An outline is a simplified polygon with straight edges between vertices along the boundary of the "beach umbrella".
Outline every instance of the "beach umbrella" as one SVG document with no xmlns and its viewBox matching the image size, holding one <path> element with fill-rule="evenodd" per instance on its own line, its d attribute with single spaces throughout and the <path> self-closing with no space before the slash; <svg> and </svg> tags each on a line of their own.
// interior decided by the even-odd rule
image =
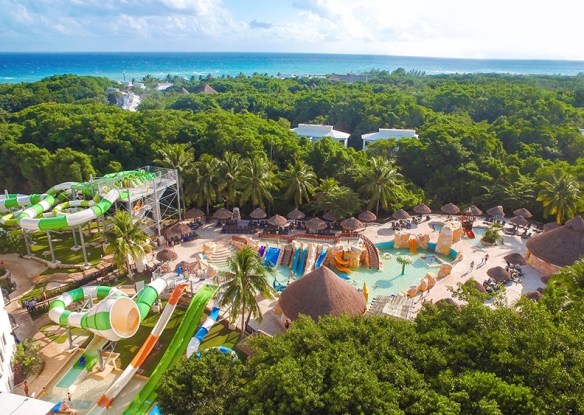
<svg viewBox="0 0 584 415">
<path fill-rule="evenodd" d="M 415 213 L 422 214 L 429 214 L 431 213 L 431 209 L 426 205 L 422 203 L 413 208 L 413 210 Z"/>
<path fill-rule="evenodd" d="M 511 264 L 524 265 L 527 263 L 525 259 L 521 254 L 517 253 L 512 253 L 505 256 L 504 255 L 504 260 L 507 262 Z"/>
<path fill-rule="evenodd" d="M 165 237 L 169 239 L 177 236 L 181 237 L 184 235 L 190 234 L 192 232 L 191 228 L 187 225 L 183 223 L 179 222 L 164 230 L 164 233 Z"/>
<path fill-rule="evenodd" d="M 331 211 L 327 211 L 323 216 L 323 218 L 325 221 L 332 222 L 336 221 L 337 219 L 333 212 Z"/>
<path fill-rule="evenodd" d="M 291 220 L 299 220 L 304 219 L 305 215 L 304 213 L 297 208 L 295 208 L 295 209 L 288 213 L 287 218 Z"/>
<path fill-rule="evenodd" d="M 167 249 L 163 249 L 156 254 L 156 258 L 160 261 L 164 262 L 169 261 L 173 261 L 177 259 L 178 255 L 173 250 Z"/>
<path fill-rule="evenodd" d="M 460 208 L 454 204 L 453 203 L 449 203 L 441 207 L 441 211 L 444 213 L 451 215 L 457 214 L 460 213 Z"/>
<path fill-rule="evenodd" d="M 201 209 L 195 208 L 190 208 L 185 214 L 185 218 L 188 219 L 195 219 L 205 217 L 205 213 L 200 210 Z"/>
<path fill-rule="evenodd" d="M 377 218 L 377 216 L 373 213 L 370 211 L 363 211 L 365 212 L 361 212 L 358 216 L 358 219 L 362 221 L 363 222 L 372 222 L 376 220 Z"/>
<path fill-rule="evenodd" d="M 360 221 L 354 217 L 350 217 L 350 218 L 343 220 L 340 224 L 344 229 L 352 231 L 363 228 L 364 224 Z"/>
<path fill-rule="evenodd" d="M 525 217 L 521 216 L 515 216 L 508 221 L 511 223 L 520 226 L 528 226 L 529 224 L 529 223 Z"/>
<path fill-rule="evenodd" d="M 550 222 L 543 225 L 543 232 L 546 232 L 557 228 L 561 226 L 561 225 L 556 222 Z"/>
<path fill-rule="evenodd" d="M 232 218 L 232 212 L 225 208 L 220 208 L 215 212 L 213 216 L 215 219 L 222 220 L 228 220 Z"/>
<path fill-rule="evenodd" d="M 491 216 L 498 217 L 496 216 L 504 217 L 505 215 L 504 211 L 502 206 L 499 205 L 491 208 L 487 210 L 487 214 Z"/>
<path fill-rule="evenodd" d="M 478 216 L 482 214 L 483 213 L 476 205 L 472 205 L 465 209 L 465 212 L 469 212 L 474 216 Z"/>
<path fill-rule="evenodd" d="M 250 218 L 255 219 L 264 219 L 267 215 L 267 214 L 263 209 L 258 207 L 259 208 L 254 209 L 250 214 Z"/>
<path fill-rule="evenodd" d="M 268 224 L 274 226 L 282 227 L 286 225 L 288 222 L 286 218 L 278 214 L 276 214 L 268 219 Z"/>
<path fill-rule="evenodd" d="M 525 294 L 526 297 L 533 300 L 540 300 L 543 296 L 541 292 L 537 291 L 532 291 Z"/>
<path fill-rule="evenodd" d="M 511 276 L 508 271 L 506 271 L 503 267 L 499 266 L 498 266 L 488 269 L 487 271 L 487 275 L 494 280 L 498 282 L 506 282 L 511 280 Z"/>
<path fill-rule="evenodd" d="M 305 225 L 306 229 L 311 230 L 322 230 L 327 228 L 327 224 L 319 218 L 314 218 L 305 222 Z"/>
<path fill-rule="evenodd" d="M 531 218 L 533 216 L 531 212 L 525 208 L 521 208 L 519 209 L 515 209 L 517 210 L 513 211 L 514 215 L 518 216 L 522 216 L 526 218 L 527 219 Z"/>
<path fill-rule="evenodd" d="M 410 219 L 411 217 L 405 210 L 401 209 L 398 210 L 392 214 L 392 218 L 398 220 L 406 219 Z"/>
</svg>

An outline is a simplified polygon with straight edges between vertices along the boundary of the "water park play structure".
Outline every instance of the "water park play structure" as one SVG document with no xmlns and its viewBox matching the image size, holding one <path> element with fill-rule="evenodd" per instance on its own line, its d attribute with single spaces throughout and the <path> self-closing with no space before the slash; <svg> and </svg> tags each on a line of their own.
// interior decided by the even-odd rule
<svg viewBox="0 0 584 415">
<path fill-rule="evenodd" d="M 148 337 L 129 365 L 104 393 L 88 413 L 94 415 L 105 413 L 118 395 L 137 372 L 153 349 L 169 321 L 181 297 L 185 293 L 187 286 L 185 276 L 178 272 L 160 273 L 132 299 L 118 289 L 105 286 L 82 287 L 65 293 L 53 300 L 50 305 L 49 318 L 64 327 L 79 327 L 95 333 L 94 338 L 81 357 L 75 361 L 74 367 L 80 367 L 79 371 L 74 372 L 75 378 L 68 383 L 56 386 L 68 388 L 81 383 L 90 374 L 97 374 L 106 369 L 108 363 L 103 361 L 104 351 L 109 345 L 112 351 L 117 340 L 133 336 L 137 331 L 141 322 L 148 314 L 152 305 L 157 301 L 162 293 L 172 288 L 172 294 L 158 321 Z M 183 355 L 188 351 L 188 356 L 196 353 L 209 330 L 216 323 L 220 308 L 214 307 L 207 319 L 192 338 L 206 305 L 217 294 L 218 287 L 204 285 L 193 297 L 181 322 L 164 355 L 160 360 L 148 381 L 125 412 L 129 414 L 145 414 L 152 405 L 156 396 L 155 388 L 163 373 Z M 71 311 L 66 308 L 73 303 L 83 303 L 80 311 Z M 226 347 L 218 347 L 222 353 L 234 355 L 233 351 Z M 100 370 L 95 368 L 98 361 Z"/>
<path fill-rule="evenodd" d="M 178 173 L 174 170 L 149 166 L 140 169 L 113 173 L 81 183 L 67 182 L 54 186 L 42 194 L 23 195 L 6 193 L 0 196 L 0 225 L 22 229 L 28 256 L 32 256 L 31 247 L 31 234 L 38 231 L 46 232 L 53 266 L 57 264 L 50 232 L 57 230 L 72 230 L 75 246 L 71 249 L 82 249 L 86 266 L 88 262 L 82 227 L 95 220 L 99 232 L 100 219 L 105 220 L 105 215 L 112 207 L 125 209 L 135 217 L 144 217 L 149 219 L 146 231 L 150 236 L 160 235 L 162 221 L 178 211 L 180 219 L 180 195 L 178 185 Z M 76 243 L 79 236 L 80 244 Z"/>
</svg>

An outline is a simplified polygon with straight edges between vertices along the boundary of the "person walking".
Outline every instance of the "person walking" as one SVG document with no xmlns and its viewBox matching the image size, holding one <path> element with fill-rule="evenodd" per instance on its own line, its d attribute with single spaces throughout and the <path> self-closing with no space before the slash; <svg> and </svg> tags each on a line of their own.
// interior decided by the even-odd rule
<svg viewBox="0 0 584 415">
<path fill-rule="evenodd" d="M 68 390 L 67 395 L 67 399 L 70 403 L 72 399 L 71 398 L 71 394 Z"/>
<path fill-rule="evenodd" d="M 27 381 L 25 380 L 23 384 L 23 391 L 24 391 L 26 396 L 28 397 L 29 395 L 29 389 Z"/>
<path fill-rule="evenodd" d="M 484 263 L 486 263 L 489 258 L 489 254 L 486 254 L 483 259 L 484 259 Z"/>
<path fill-rule="evenodd" d="M 475 265 L 474 261 L 471 261 L 470 266 L 470 267 L 471 272 L 474 268 L 474 264 Z"/>
</svg>

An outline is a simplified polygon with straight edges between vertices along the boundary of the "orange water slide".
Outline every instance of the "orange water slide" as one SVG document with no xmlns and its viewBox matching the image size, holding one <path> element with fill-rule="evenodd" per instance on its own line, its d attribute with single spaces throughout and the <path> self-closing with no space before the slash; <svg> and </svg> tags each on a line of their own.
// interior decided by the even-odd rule
<svg viewBox="0 0 584 415">
<path fill-rule="evenodd" d="M 409 245 L 410 253 L 415 254 L 417 254 L 417 249 L 418 247 L 416 239 L 413 239 L 413 238 L 409 240 Z"/>
<path fill-rule="evenodd" d="M 350 273 L 352 269 L 348 268 L 349 261 L 344 259 L 343 258 L 343 251 L 340 251 L 335 254 L 335 265 L 338 270 L 345 273 Z"/>
</svg>

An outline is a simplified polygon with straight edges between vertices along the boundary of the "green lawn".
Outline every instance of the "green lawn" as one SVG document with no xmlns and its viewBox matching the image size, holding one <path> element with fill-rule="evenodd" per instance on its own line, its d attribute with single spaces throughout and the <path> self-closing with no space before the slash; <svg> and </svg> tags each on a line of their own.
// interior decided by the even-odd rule
<svg viewBox="0 0 584 415">
<path fill-rule="evenodd" d="M 131 338 L 118 341 L 115 352 L 120 353 L 119 361 L 122 369 L 125 369 L 146 340 L 152 329 L 160 317 L 160 314 L 151 313 L 147 318 L 143 320 L 137 333 Z M 177 308 L 168 323 L 159 340 L 161 347 L 152 351 L 150 355 L 146 360 L 142 367 L 144 376 L 149 376 L 166 350 L 183 317 L 185 310 Z"/>
<path fill-rule="evenodd" d="M 20 301 L 23 302 L 27 299 L 31 298 L 40 299 L 42 298 L 42 292 L 46 285 L 47 285 L 47 281 L 42 283 L 36 284 L 27 294 L 23 295 Z"/>
<path fill-rule="evenodd" d="M 52 342 L 59 344 L 64 344 L 67 340 L 67 333 L 65 328 L 55 323 L 49 323 L 38 330 Z M 71 330 L 73 338 L 80 335 L 86 335 L 90 333 L 80 328 L 72 328 Z"/>
<path fill-rule="evenodd" d="M 53 232 L 51 233 L 55 254 L 55 258 L 63 263 L 70 264 L 83 264 L 84 261 L 82 249 L 76 252 L 71 250 L 74 245 L 74 240 L 71 232 Z M 31 236 L 36 243 L 31 246 L 31 250 L 33 254 L 41 258 L 50 259 L 50 255 L 42 256 L 43 252 L 49 251 L 48 239 L 46 233 L 36 232 Z M 88 261 L 93 265 L 98 264 L 104 251 L 101 247 L 95 248 L 87 246 Z M 97 242 L 101 242 L 102 238 L 101 234 L 95 233 L 89 238 L 85 237 L 86 244 Z M 78 233 L 77 238 L 79 241 Z"/>
<path fill-rule="evenodd" d="M 115 351 L 120 354 L 119 360 L 122 368 L 125 369 L 143 344 L 158 320 L 160 314 L 150 314 L 142 323 L 140 328 L 136 334 L 131 338 L 119 341 Z M 150 376 L 160 359 L 164 354 L 181 321 L 185 311 L 177 308 L 173 314 L 166 328 L 161 335 L 159 342 L 162 346 L 158 349 L 153 350 L 142 366 L 144 376 Z M 201 346 L 201 350 L 223 345 L 234 349 L 235 345 L 239 339 L 239 333 L 232 331 L 220 324 L 216 324 L 211 329 Z M 201 321 L 208 317 L 204 314 Z M 241 359 L 245 356 L 238 354 Z"/>
</svg>

